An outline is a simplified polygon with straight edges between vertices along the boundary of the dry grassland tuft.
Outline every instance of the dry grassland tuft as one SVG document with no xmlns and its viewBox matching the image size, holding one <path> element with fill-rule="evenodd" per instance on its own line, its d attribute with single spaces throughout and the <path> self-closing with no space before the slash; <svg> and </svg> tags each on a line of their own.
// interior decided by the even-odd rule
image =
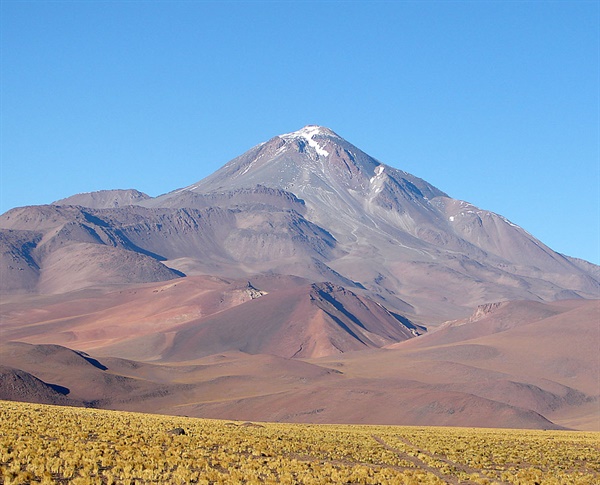
<svg viewBox="0 0 600 485">
<path fill-rule="evenodd" d="M 342 425 L 306 425 L 267 423 L 245 423 L 41 405 L 0 401 L 0 484 L 53 483 L 88 484 L 134 484 L 159 483 L 182 484 L 322 484 L 326 483 L 367 484 L 536 484 L 600 484 L 600 433 L 487 429 Z"/>
</svg>

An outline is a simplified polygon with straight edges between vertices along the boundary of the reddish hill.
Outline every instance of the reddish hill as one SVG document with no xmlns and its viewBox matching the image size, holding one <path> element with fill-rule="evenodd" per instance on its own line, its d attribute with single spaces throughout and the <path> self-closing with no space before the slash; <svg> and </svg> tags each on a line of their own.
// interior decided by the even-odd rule
<svg viewBox="0 0 600 485">
<path fill-rule="evenodd" d="M 318 357 L 371 348 L 376 348 L 413 337 L 412 331 L 384 308 L 367 298 L 361 297 L 341 287 L 326 282 L 275 292 L 211 316 L 188 323 L 177 329 L 169 345 L 162 354 L 163 361 L 186 360 L 229 350 L 238 350 L 253 354 L 265 353 L 287 357 Z"/>
<path fill-rule="evenodd" d="M 69 393 L 69 390 L 60 386 L 50 385 L 30 374 L 21 370 L 3 366 L 0 366 L 0 400 L 20 401 L 47 404 L 76 406 L 80 403 L 65 396 Z"/>
<path fill-rule="evenodd" d="M 0 306 L 3 317 L 5 339 L 38 343 L 54 343 L 94 352 L 98 355 L 110 355 L 138 359 L 189 360 L 216 353 L 239 350 L 249 353 L 266 353 L 287 357 L 314 357 L 370 348 L 377 348 L 413 337 L 417 330 L 408 320 L 395 316 L 378 303 L 331 283 L 311 284 L 299 278 L 276 276 L 256 277 L 256 287 L 247 280 L 229 280 L 211 277 L 190 277 L 165 284 L 142 285 L 116 290 L 89 290 L 80 294 L 33 297 Z"/>
</svg>

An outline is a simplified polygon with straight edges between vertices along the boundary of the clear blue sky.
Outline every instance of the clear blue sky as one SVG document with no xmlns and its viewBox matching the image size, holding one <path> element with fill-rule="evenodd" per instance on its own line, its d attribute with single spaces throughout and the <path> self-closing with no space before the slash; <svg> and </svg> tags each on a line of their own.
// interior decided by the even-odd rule
<svg viewBox="0 0 600 485">
<path fill-rule="evenodd" d="M 318 2 L 100 1 L 1 1 L 1 172 L 0 213 L 16 206 L 48 203 L 75 193 L 112 188 L 136 188 L 153 196 L 196 182 L 257 143 L 308 124 L 323 124 L 383 162 L 423 178 L 455 197 L 504 215 L 559 252 L 600 263 L 599 86 L 599 2 L 569 1 Z"/>
</svg>

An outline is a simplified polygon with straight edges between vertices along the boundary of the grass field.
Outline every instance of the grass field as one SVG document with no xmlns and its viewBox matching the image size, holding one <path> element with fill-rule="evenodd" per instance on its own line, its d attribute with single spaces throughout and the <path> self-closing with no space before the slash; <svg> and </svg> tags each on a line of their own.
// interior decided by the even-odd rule
<svg viewBox="0 0 600 485">
<path fill-rule="evenodd" d="M 259 484 L 312 484 L 337 483 L 366 484 L 458 484 L 467 483 L 490 484 L 600 484 L 600 433 L 582 432 L 384 426 L 314 425 L 233 422 L 0 401 L 0 484 L 53 483 L 96 484 L 173 483 L 227 484 L 236 483 Z M 176 428 L 181 428 L 185 434 L 177 434 Z"/>
</svg>

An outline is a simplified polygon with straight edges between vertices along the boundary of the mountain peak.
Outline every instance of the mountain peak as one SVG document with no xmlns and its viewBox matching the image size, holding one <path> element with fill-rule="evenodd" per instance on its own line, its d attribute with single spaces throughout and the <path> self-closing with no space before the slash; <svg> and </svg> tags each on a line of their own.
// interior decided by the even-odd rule
<svg viewBox="0 0 600 485">
<path fill-rule="evenodd" d="M 300 137 L 311 138 L 316 135 L 332 136 L 337 138 L 341 138 L 334 131 L 326 127 L 317 125 L 307 125 L 299 130 L 290 133 L 279 135 L 280 138 L 293 138 Z"/>
<path fill-rule="evenodd" d="M 319 143 L 318 138 L 330 137 L 341 139 L 335 132 L 328 128 L 316 125 L 307 125 L 299 130 L 287 134 L 279 135 L 279 138 L 286 140 L 298 140 L 298 139 L 314 149 L 319 156 L 327 157 L 329 154 L 322 143 Z"/>
</svg>

